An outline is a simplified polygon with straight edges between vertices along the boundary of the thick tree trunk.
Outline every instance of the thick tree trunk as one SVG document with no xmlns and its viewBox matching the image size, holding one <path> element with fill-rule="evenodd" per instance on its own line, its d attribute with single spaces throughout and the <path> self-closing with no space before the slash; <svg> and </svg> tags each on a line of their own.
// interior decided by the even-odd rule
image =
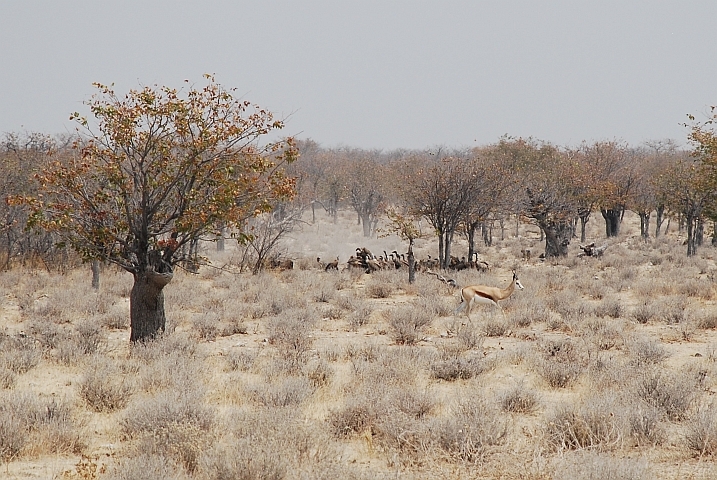
<svg viewBox="0 0 717 480">
<path fill-rule="evenodd" d="M 413 241 L 412 238 L 409 242 L 408 255 L 409 276 L 408 280 L 410 285 L 415 282 L 415 256 L 413 252 Z"/>
<path fill-rule="evenodd" d="M 580 216 L 581 232 L 580 239 L 581 243 L 585 243 L 586 241 L 586 225 L 589 220 L 589 216 Z"/>
<path fill-rule="evenodd" d="M 443 235 L 444 238 L 442 243 L 443 253 L 442 263 L 441 266 L 443 269 L 447 269 L 450 263 L 450 255 L 453 232 L 445 232 Z M 439 248 L 441 243 L 439 238 Z"/>
<path fill-rule="evenodd" d="M 99 260 L 93 260 L 91 264 L 92 278 L 92 282 L 91 284 L 93 289 L 98 290 L 100 287 L 100 264 Z"/>
<path fill-rule="evenodd" d="M 584 207 L 578 209 L 578 215 L 580 220 L 581 228 L 581 232 L 580 239 L 581 243 L 586 243 L 586 225 L 589 221 L 590 216 L 592 211 L 588 208 Z"/>
<path fill-rule="evenodd" d="M 689 214 L 686 219 L 687 227 L 687 257 L 696 255 L 696 248 L 697 248 L 695 236 L 695 227 L 696 219 L 692 218 Z"/>
<path fill-rule="evenodd" d="M 546 244 L 545 249 L 545 254 L 546 258 L 557 257 L 565 257 L 568 253 L 568 246 L 572 237 L 574 229 L 569 221 L 562 222 L 558 222 L 545 225 L 542 229 L 545 233 Z"/>
<path fill-rule="evenodd" d="M 219 230 L 219 234 L 217 238 L 217 251 L 222 253 L 225 249 L 225 230 L 226 230 L 224 226 L 221 226 Z"/>
<path fill-rule="evenodd" d="M 621 209 L 603 209 L 601 211 L 602 215 L 605 220 L 606 228 L 606 237 L 617 237 L 619 233 L 621 220 L 622 218 L 622 213 Z"/>
<path fill-rule="evenodd" d="M 130 311 L 131 331 L 130 342 L 150 340 L 165 330 L 166 322 L 163 289 L 171 280 L 173 276 L 172 272 L 164 273 L 158 273 L 151 270 L 134 274 L 134 282 L 130 296 Z"/>
<path fill-rule="evenodd" d="M 472 258 L 476 251 L 475 246 L 475 234 L 478 224 L 479 223 L 472 223 L 467 226 L 468 248 L 468 256 L 469 262 Z"/>
<path fill-rule="evenodd" d="M 704 239 L 704 223 L 702 218 L 698 218 L 695 223 L 695 234 L 694 232 L 696 246 L 702 246 Z"/>
<path fill-rule="evenodd" d="M 447 263 L 444 258 L 444 234 L 443 232 L 439 232 L 438 238 L 439 244 L 439 266 L 442 270 L 443 269 L 447 268 Z"/>
<path fill-rule="evenodd" d="M 371 218 L 370 214 L 361 214 L 363 215 L 359 215 L 359 222 L 363 224 L 363 236 L 367 238 L 371 238 Z"/>
<path fill-rule="evenodd" d="M 665 207 L 663 206 L 658 206 L 656 210 L 656 221 L 655 238 L 658 238 L 660 234 L 661 227 L 664 220 L 664 213 Z"/>
<path fill-rule="evenodd" d="M 641 236 L 645 242 L 649 239 L 649 227 L 651 212 L 641 212 L 639 213 L 641 224 Z"/>
<path fill-rule="evenodd" d="M 482 227 L 481 225 L 483 238 L 485 246 L 491 246 L 492 244 L 492 226 L 487 222 L 482 222 Z"/>
</svg>

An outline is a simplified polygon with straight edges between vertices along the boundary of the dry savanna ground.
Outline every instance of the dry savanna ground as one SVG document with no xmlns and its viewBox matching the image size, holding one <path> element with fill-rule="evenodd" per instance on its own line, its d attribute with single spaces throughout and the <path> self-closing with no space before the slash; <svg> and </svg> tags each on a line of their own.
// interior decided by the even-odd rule
<svg viewBox="0 0 717 480">
<path fill-rule="evenodd" d="M 345 259 L 358 247 L 406 251 L 397 237 L 364 239 L 354 216 L 346 211 L 335 226 L 325 217 L 285 240 L 286 254 L 297 260 L 294 270 L 250 275 L 203 267 L 197 276 L 179 271 L 165 291 L 169 327 L 165 336 L 154 343 L 130 348 L 128 322 L 130 275 L 106 266 L 99 291 L 91 290 L 89 267 L 61 274 L 19 268 L 0 274 L 3 289 L 0 324 L 0 477 L 63 479 L 377 479 L 385 478 L 636 479 L 717 479 L 717 322 L 714 247 L 705 246 L 690 260 L 674 226 L 665 237 L 643 244 L 634 217 L 626 218 L 620 238 L 612 240 L 603 258 L 577 258 L 578 242 L 573 242 L 569 258 L 556 262 L 522 261 L 521 248 L 540 252 L 536 227 L 521 224 L 518 238 L 514 226 L 479 251 L 492 267 L 489 272 L 465 271 L 450 275 L 460 284 L 507 285 L 514 267 L 525 287 L 504 302 L 504 313 L 484 305 L 474 309 L 471 321 L 453 315 L 458 295 L 433 277 L 422 274 L 409 286 L 406 272 L 325 272 L 316 267 L 316 257 Z M 218 266 L 231 266 L 238 254 L 230 248 L 218 254 L 209 243 L 203 252 Z M 419 259 L 436 252 L 436 241 L 422 240 L 416 245 Z M 589 239 L 603 243 L 601 218 L 590 222 Z M 460 257 L 466 250 L 460 240 L 453 249 Z"/>
</svg>

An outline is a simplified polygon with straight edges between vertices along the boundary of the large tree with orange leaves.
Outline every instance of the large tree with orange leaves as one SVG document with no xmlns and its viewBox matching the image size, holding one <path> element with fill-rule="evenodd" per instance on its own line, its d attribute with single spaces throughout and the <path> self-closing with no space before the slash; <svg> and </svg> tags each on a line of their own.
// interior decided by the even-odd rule
<svg viewBox="0 0 717 480">
<path fill-rule="evenodd" d="M 234 97 L 233 91 L 223 87 L 208 74 L 203 87 L 188 86 L 182 90 L 161 86 L 144 87 L 120 96 L 109 86 L 96 84 L 98 91 L 86 104 L 95 120 L 90 121 L 76 113 L 71 118 L 79 121 L 81 134 L 75 145 L 76 155 L 52 162 L 38 177 L 41 187 L 39 195 L 23 200 L 31 205 L 30 224 L 56 232 L 87 259 L 101 259 L 118 265 L 133 275 L 134 283 L 130 297 L 131 341 L 150 339 L 163 330 L 165 323 L 163 288 L 171 281 L 175 265 L 183 259 L 182 246 L 208 233 L 215 239 L 221 225 L 241 235 L 246 219 L 271 209 L 273 202 L 293 196 L 294 182 L 284 174 L 282 165 L 297 157 L 292 139 L 260 145 L 259 140 L 270 132 L 284 127 L 269 111 Z"/>
</svg>

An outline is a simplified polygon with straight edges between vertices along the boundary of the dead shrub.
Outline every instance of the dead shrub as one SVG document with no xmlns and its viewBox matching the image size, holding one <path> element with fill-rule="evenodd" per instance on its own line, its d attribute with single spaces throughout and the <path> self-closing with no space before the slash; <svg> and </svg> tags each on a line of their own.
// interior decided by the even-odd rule
<svg viewBox="0 0 717 480">
<path fill-rule="evenodd" d="M 46 352 L 57 347 L 59 340 L 65 337 L 62 327 L 46 320 L 34 319 L 28 323 L 28 330 L 34 339 L 39 343 L 41 348 Z"/>
<path fill-rule="evenodd" d="M 481 350 L 485 340 L 485 337 L 479 328 L 471 322 L 464 325 L 458 325 L 455 337 L 459 345 L 465 350 Z"/>
<path fill-rule="evenodd" d="M 659 342 L 653 339 L 645 337 L 637 337 L 628 341 L 626 345 L 629 353 L 632 358 L 635 365 L 639 366 L 660 364 L 659 363 L 669 356 L 669 354 L 665 347 Z"/>
<path fill-rule="evenodd" d="M 657 309 L 659 313 L 659 319 L 670 325 L 679 324 L 685 320 L 685 310 L 687 305 L 686 298 L 680 295 L 670 295 L 661 299 L 657 305 Z"/>
<path fill-rule="evenodd" d="M 328 419 L 329 424 L 333 433 L 338 437 L 346 437 L 366 432 L 372 432 L 379 420 L 387 414 L 387 409 L 385 405 L 377 399 L 361 394 L 350 397 L 346 402 L 345 405 L 330 412 Z"/>
<path fill-rule="evenodd" d="M 701 329 L 717 329 L 717 315 L 710 312 L 706 312 L 698 318 L 697 323 L 697 327 Z"/>
<path fill-rule="evenodd" d="M 690 278 L 677 283 L 677 289 L 678 293 L 691 297 L 703 300 L 710 300 L 713 296 L 713 287 L 709 280 L 697 278 Z"/>
<path fill-rule="evenodd" d="M 308 399 L 314 392 L 314 388 L 309 379 L 302 377 L 288 377 L 274 384 L 264 385 L 258 387 L 254 387 L 251 391 L 253 398 L 262 405 L 270 407 L 277 407 L 298 406 Z"/>
<path fill-rule="evenodd" d="M 304 369 L 304 373 L 313 388 L 318 388 L 329 384 L 334 374 L 334 371 L 327 362 L 321 359 L 319 359 L 312 362 L 308 363 Z"/>
<path fill-rule="evenodd" d="M 376 298 L 378 299 L 389 298 L 395 290 L 395 288 L 393 284 L 389 282 L 380 280 L 370 280 L 365 286 L 365 291 L 366 295 L 370 298 Z"/>
<path fill-rule="evenodd" d="M 15 384 L 16 379 L 16 375 L 13 371 L 3 367 L 0 367 L 0 389 L 11 389 Z"/>
<path fill-rule="evenodd" d="M 247 350 L 243 349 L 241 350 L 236 350 L 232 351 L 225 357 L 230 371 L 235 371 L 246 372 L 250 370 L 256 361 L 259 352 L 255 350 Z"/>
<path fill-rule="evenodd" d="M 187 335 L 165 333 L 152 340 L 139 343 L 131 346 L 131 355 L 147 364 L 150 364 L 158 360 L 163 359 L 169 356 L 180 356 L 186 359 L 198 359 L 200 351 L 197 342 Z"/>
<path fill-rule="evenodd" d="M 61 400 L 53 398 L 46 400 L 41 400 L 33 394 L 27 392 L 7 394 L 0 396 L 0 457 L 6 462 L 17 458 L 24 452 L 35 454 L 77 454 L 85 445 L 82 440 L 69 405 Z"/>
<path fill-rule="evenodd" d="M 134 385 L 121 372 L 119 368 L 112 363 L 100 357 L 95 357 L 91 361 L 78 385 L 80 395 L 90 408 L 98 412 L 110 412 L 124 408 L 127 404 L 134 391 Z"/>
<path fill-rule="evenodd" d="M 576 381 L 585 369 L 588 363 L 585 352 L 577 348 L 573 342 L 567 339 L 562 340 L 554 340 L 546 342 L 540 346 L 543 352 L 542 356 L 538 357 L 534 360 L 534 367 L 539 375 L 544 378 L 552 388 L 564 388 L 570 385 Z"/>
<path fill-rule="evenodd" d="M 284 456 L 285 452 L 277 451 L 275 447 L 265 442 L 255 442 L 248 439 L 243 439 L 226 446 L 217 446 L 206 452 L 202 459 L 201 472 L 205 478 L 216 480 L 252 480 L 256 479 L 269 480 L 284 480 L 291 468 Z"/>
<path fill-rule="evenodd" d="M 621 345 L 623 337 L 622 331 L 610 324 L 603 318 L 593 317 L 584 322 L 583 328 L 585 329 L 585 337 L 600 350 L 609 350 Z"/>
<path fill-rule="evenodd" d="M 717 452 L 717 415 L 714 405 L 704 405 L 695 412 L 686 423 L 685 439 L 688 448 L 701 456 L 704 455 L 715 455 Z"/>
<path fill-rule="evenodd" d="M 452 299 L 448 300 L 441 296 L 431 295 L 433 296 L 426 296 L 420 297 L 412 302 L 412 305 L 429 313 L 435 317 L 446 317 L 451 315 L 456 308 L 452 305 Z"/>
<path fill-rule="evenodd" d="M 233 447 L 223 453 L 235 453 L 243 463 L 235 464 L 235 458 L 219 458 L 221 450 L 214 448 L 204 457 L 203 466 L 212 464 L 220 469 L 227 468 L 226 472 L 232 476 L 211 477 L 212 478 L 273 478 L 273 471 L 288 469 L 280 478 L 318 478 L 316 473 L 336 460 L 338 453 L 334 448 L 331 433 L 327 430 L 324 422 L 309 419 L 297 414 L 296 408 L 265 408 L 253 411 L 230 411 L 223 422 L 229 443 Z M 244 477 L 246 471 L 259 472 L 260 476 Z M 238 451 L 233 451 L 235 445 Z"/>
<path fill-rule="evenodd" d="M 214 420 L 214 410 L 205 405 L 201 394 L 193 391 L 169 390 L 160 393 L 152 397 L 134 401 L 127 407 L 120 421 L 122 432 L 128 438 L 140 437 L 144 434 L 152 434 L 156 432 L 169 431 L 174 424 L 187 424 L 194 425 L 203 431 L 208 431 Z"/>
<path fill-rule="evenodd" d="M 607 298 L 602 301 L 599 305 L 595 307 L 594 312 L 595 316 L 601 317 L 620 318 L 623 314 L 623 307 L 618 298 Z"/>
<path fill-rule="evenodd" d="M 85 355 L 95 354 L 104 343 L 104 339 L 102 329 L 96 322 L 89 320 L 77 324 L 75 338 L 80 352 Z"/>
<path fill-rule="evenodd" d="M 504 320 L 506 319 L 493 317 L 483 322 L 483 328 L 487 337 L 497 337 L 504 336 L 509 329 L 509 324 Z"/>
<path fill-rule="evenodd" d="M 5 334 L 0 334 L 0 367 L 16 374 L 21 374 L 25 373 L 38 365 L 42 357 L 42 351 L 38 348 L 38 344 L 32 338 L 23 336 L 12 336 Z"/>
<path fill-rule="evenodd" d="M 648 405 L 639 405 L 628 410 L 627 417 L 631 436 L 635 441 L 638 446 L 645 445 L 655 446 L 660 444 L 666 439 L 666 433 L 661 423 L 663 416 L 661 412 L 656 408 Z"/>
<path fill-rule="evenodd" d="M 624 427 L 621 417 L 615 413 L 619 412 L 615 397 L 609 394 L 587 398 L 585 402 L 575 405 L 562 405 L 547 415 L 544 430 L 547 444 L 557 450 L 570 450 L 599 447 L 604 448 L 618 446 L 623 438 Z"/>
<path fill-rule="evenodd" d="M 516 326 L 522 328 L 526 328 L 535 323 L 546 323 L 549 319 L 549 310 L 547 306 L 543 301 L 534 299 L 535 302 L 519 303 L 517 307 L 513 309 L 509 315 L 509 317 Z"/>
<path fill-rule="evenodd" d="M 210 341 L 215 341 L 219 333 L 219 316 L 215 313 L 206 313 L 196 317 L 192 320 L 193 326 L 193 332 L 196 333 L 201 340 Z"/>
<path fill-rule="evenodd" d="M 645 303 L 637 307 L 633 310 L 632 316 L 638 323 L 642 324 L 646 324 L 651 320 L 655 318 L 659 318 L 660 313 L 658 307 L 652 303 L 646 302 Z"/>
<path fill-rule="evenodd" d="M 370 318 L 373 311 L 373 307 L 369 303 L 365 302 L 360 302 L 355 305 L 355 307 L 347 317 L 347 321 L 352 329 L 355 330 L 362 326 L 366 325 L 370 322 Z"/>
<path fill-rule="evenodd" d="M 479 396 L 472 396 L 459 399 L 451 407 L 449 413 L 446 417 L 435 419 L 430 426 L 433 444 L 442 452 L 451 459 L 470 463 L 474 463 L 481 460 L 489 447 L 502 444 L 506 439 L 508 432 L 508 426 L 504 416 L 500 415 L 498 409 Z"/>
<path fill-rule="evenodd" d="M 483 359 L 476 357 L 465 358 L 459 355 L 448 355 L 447 358 L 437 361 L 431 365 L 431 373 L 433 378 L 448 381 L 464 380 L 472 378 L 488 370 L 489 366 Z"/>
<path fill-rule="evenodd" d="M 0 458 L 3 462 L 7 463 L 16 459 L 29 440 L 29 435 L 22 418 L 12 412 L 5 409 L 0 409 Z"/>
<path fill-rule="evenodd" d="M 418 419 L 422 419 L 435 409 L 437 402 L 435 395 L 425 389 L 413 387 L 399 388 L 392 392 L 390 402 L 396 409 L 412 418 Z"/>
<path fill-rule="evenodd" d="M 187 472 L 192 473 L 197 470 L 201 456 L 206 451 L 210 444 L 209 434 L 201 425 L 191 422 L 176 421 L 157 426 L 150 431 L 143 432 L 137 447 L 138 451 L 150 455 L 166 455 L 182 465 Z"/>
<path fill-rule="evenodd" d="M 566 388 L 575 382 L 579 377 L 583 369 L 580 365 L 576 363 L 555 361 L 547 359 L 537 362 L 537 371 L 546 381 L 551 388 Z"/>
<path fill-rule="evenodd" d="M 431 323 L 432 319 L 430 313 L 415 307 L 402 307 L 392 310 L 389 314 L 389 323 L 393 330 L 393 338 L 396 343 L 400 345 L 412 345 L 423 338 L 423 329 Z"/>
<path fill-rule="evenodd" d="M 532 390 L 526 387 L 522 381 L 512 388 L 504 392 L 499 398 L 499 402 L 503 411 L 515 413 L 532 413 L 538 408 L 539 404 L 538 395 Z"/>
<path fill-rule="evenodd" d="M 637 396 L 648 404 L 660 410 L 669 419 L 675 421 L 685 420 L 689 409 L 696 398 L 697 392 L 697 383 L 693 377 L 682 374 L 674 374 L 656 369 L 652 369 L 639 377 L 634 388 Z"/>
</svg>

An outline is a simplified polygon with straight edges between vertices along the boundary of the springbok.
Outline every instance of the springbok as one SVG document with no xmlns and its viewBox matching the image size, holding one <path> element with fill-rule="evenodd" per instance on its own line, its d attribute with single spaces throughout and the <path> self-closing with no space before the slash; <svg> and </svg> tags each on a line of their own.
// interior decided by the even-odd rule
<svg viewBox="0 0 717 480">
<path fill-rule="evenodd" d="M 520 282 L 514 270 L 511 284 L 507 288 L 503 289 L 483 285 L 467 286 L 461 290 L 462 302 L 453 314 L 457 314 L 465 309 L 467 318 L 470 320 L 470 314 L 473 304 L 477 303 L 484 304 L 493 305 L 499 308 L 502 313 L 502 308 L 498 302 L 507 299 L 514 291 L 516 286 L 520 289 L 524 288 Z"/>
</svg>

